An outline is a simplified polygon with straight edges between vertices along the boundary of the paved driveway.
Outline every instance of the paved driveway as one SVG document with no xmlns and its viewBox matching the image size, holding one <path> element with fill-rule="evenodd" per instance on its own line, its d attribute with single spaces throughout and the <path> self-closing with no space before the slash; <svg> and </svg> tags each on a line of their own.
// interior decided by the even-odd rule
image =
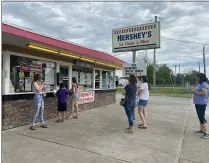
<svg viewBox="0 0 209 163">
<path fill-rule="evenodd" d="M 135 134 L 128 134 L 124 133 L 124 128 L 128 126 L 126 116 L 122 107 L 117 104 L 86 111 L 80 113 L 80 119 L 76 120 L 70 120 L 57 124 L 54 120 L 46 121 L 50 128 L 46 129 L 39 128 L 35 131 L 30 131 L 27 126 L 22 127 L 4 132 L 2 132 L 2 157 L 3 163 L 15 163 L 19 162 L 24 163 L 38 163 L 42 162 L 47 163 L 105 163 L 121 163 L 125 162 L 136 163 L 177 163 L 181 155 L 182 143 L 184 136 L 185 127 L 188 111 L 191 106 L 191 100 L 189 99 L 172 98 L 164 97 L 151 97 L 148 109 L 148 129 L 146 130 L 136 129 Z M 140 121 L 137 115 L 136 126 Z M 122 97 L 118 96 L 118 100 Z M 187 161 L 182 158 L 182 161 Z"/>
</svg>

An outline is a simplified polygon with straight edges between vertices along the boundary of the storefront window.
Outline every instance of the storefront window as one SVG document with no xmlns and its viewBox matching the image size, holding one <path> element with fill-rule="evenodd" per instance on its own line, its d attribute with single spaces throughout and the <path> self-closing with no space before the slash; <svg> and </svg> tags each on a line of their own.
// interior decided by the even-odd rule
<svg viewBox="0 0 209 163">
<path fill-rule="evenodd" d="M 115 81 L 115 73 L 114 72 L 110 72 L 110 88 L 114 88 L 115 84 L 114 85 Z"/>
<path fill-rule="evenodd" d="M 62 83 L 64 83 L 66 88 L 69 88 L 68 83 L 68 79 L 69 77 L 68 76 L 69 72 L 68 74 L 69 69 L 68 71 L 68 66 L 60 66 L 59 80 L 59 84 Z"/>
<path fill-rule="evenodd" d="M 115 78 L 114 72 L 106 71 L 102 71 L 102 89 L 107 89 L 114 88 L 114 76 Z"/>
<path fill-rule="evenodd" d="M 93 69 L 89 68 L 85 68 L 81 67 L 73 66 L 72 75 L 72 77 L 76 77 L 79 87 L 79 90 L 92 89 L 93 87 Z"/>
<path fill-rule="evenodd" d="M 32 91 L 32 87 L 31 86 L 34 76 L 34 74 L 38 74 L 37 73 L 41 74 L 44 81 L 45 81 L 46 87 L 46 91 L 52 91 L 54 90 L 55 82 L 55 63 L 53 62 L 49 62 L 41 60 L 37 60 L 35 59 L 17 56 L 11 55 L 10 58 L 10 93 L 26 92 L 30 92 Z"/>
<path fill-rule="evenodd" d="M 105 89 L 110 88 L 110 72 L 108 71 L 102 71 L 102 88 Z"/>
<path fill-rule="evenodd" d="M 101 82 L 100 81 L 100 70 L 95 70 L 95 89 L 100 89 Z"/>
</svg>

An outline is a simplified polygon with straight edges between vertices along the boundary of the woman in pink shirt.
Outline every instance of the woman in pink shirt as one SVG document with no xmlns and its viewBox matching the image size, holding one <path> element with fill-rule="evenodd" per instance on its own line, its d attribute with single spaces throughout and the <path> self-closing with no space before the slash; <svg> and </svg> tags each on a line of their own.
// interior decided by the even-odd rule
<svg viewBox="0 0 209 163">
<path fill-rule="evenodd" d="M 73 94 L 72 95 L 72 109 L 70 118 L 72 119 L 73 118 L 74 108 L 75 106 L 76 112 L 76 116 L 74 118 L 78 119 L 78 97 L 79 99 L 78 94 L 78 86 L 76 77 L 73 77 L 72 80 L 72 89 L 71 90 Z"/>
</svg>

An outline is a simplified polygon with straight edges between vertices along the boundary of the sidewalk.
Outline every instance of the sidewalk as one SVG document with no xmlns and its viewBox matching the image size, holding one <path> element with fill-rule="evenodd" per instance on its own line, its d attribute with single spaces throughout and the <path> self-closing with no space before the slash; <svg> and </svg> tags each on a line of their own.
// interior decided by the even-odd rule
<svg viewBox="0 0 209 163">
<path fill-rule="evenodd" d="M 198 137 L 201 137 L 193 133 L 199 129 L 199 126 L 195 108 L 193 106 L 189 111 L 185 128 L 185 132 L 183 142 L 180 160 L 180 163 L 208 163 L 209 161 L 209 138 L 208 140 L 204 140 Z M 209 120 L 209 116 L 208 111 L 207 109 L 206 115 L 208 122 Z"/>
<path fill-rule="evenodd" d="M 148 130 L 143 130 L 136 128 L 135 134 L 128 134 L 124 133 L 124 129 L 128 124 L 126 116 L 122 107 L 117 104 L 86 111 L 80 113 L 80 119 L 76 120 L 70 120 L 57 124 L 54 120 L 46 121 L 50 128 L 46 129 L 39 128 L 35 131 L 30 131 L 27 126 L 2 132 L 2 163 L 15 163 L 19 162 L 24 163 L 38 163 L 42 162 L 47 163 L 123 163 L 127 162 L 130 163 L 190 163 L 196 162 L 201 163 L 208 163 L 209 157 L 208 153 L 209 149 L 209 140 L 202 140 L 192 133 L 198 128 L 198 123 L 196 114 L 191 106 L 191 100 L 189 99 L 162 97 L 151 97 L 148 109 Z M 136 125 L 140 122 L 137 115 Z M 121 99 L 118 95 L 117 100 Z M 203 156 L 200 158 L 197 156 Z M 188 118 L 186 122 L 186 117 Z"/>
</svg>

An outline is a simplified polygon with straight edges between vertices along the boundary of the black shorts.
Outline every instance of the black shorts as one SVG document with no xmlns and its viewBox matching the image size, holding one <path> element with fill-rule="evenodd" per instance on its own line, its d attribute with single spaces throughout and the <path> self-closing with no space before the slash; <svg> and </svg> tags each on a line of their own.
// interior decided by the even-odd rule
<svg viewBox="0 0 209 163">
<path fill-rule="evenodd" d="M 58 103 L 58 107 L 57 111 L 62 112 L 67 110 L 67 104 L 65 103 Z"/>
<path fill-rule="evenodd" d="M 203 124 L 207 123 L 206 119 L 205 118 L 206 106 L 208 105 L 200 105 L 196 104 L 196 106 L 195 104 L 196 110 L 200 123 Z"/>
</svg>

